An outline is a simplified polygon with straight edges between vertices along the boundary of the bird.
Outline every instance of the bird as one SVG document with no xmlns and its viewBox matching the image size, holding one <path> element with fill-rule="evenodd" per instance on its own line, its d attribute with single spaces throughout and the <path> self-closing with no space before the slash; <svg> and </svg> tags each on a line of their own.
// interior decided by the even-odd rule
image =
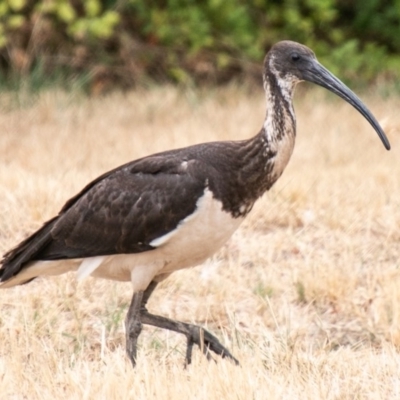
<svg viewBox="0 0 400 400">
<path fill-rule="evenodd" d="M 28 283 L 38 277 L 62 274 L 74 270 L 79 278 L 90 276 L 131 283 L 133 295 L 125 319 L 126 351 L 132 366 L 136 366 L 138 339 L 144 324 L 173 331 L 186 336 L 185 364 L 191 364 L 193 345 L 198 346 L 207 358 L 214 358 L 212 353 L 240 364 L 218 338 L 200 326 L 178 321 L 148 312 L 147 302 L 159 283 L 175 271 L 201 264 L 223 246 L 249 213 L 258 199 L 278 180 L 288 163 L 294 149 L 296 134 L 296 120 L 293 103 L 294 88 L 300 81 L 309 81 L 325 88 L 348 102 L 367 119 L 378 135 L 386 149 L 390 150 L 390 144 L 383 130 L 373 115 L 357 96 L 318 61 L 313 51 L 302 44 L 286 40 L 275 43 L 266 54 L 263 65 L 263 84 L 266 96 L 266 115 L 260 131 L 250 139 L 235 141 L 214 141 L 166 151 L 144 157 L 125 164 L 105 173 L 85 186 L 80 192 L 67 201 L 58 214 L 3 256 L 0 269 L 0 289 Z"/>
</svg>

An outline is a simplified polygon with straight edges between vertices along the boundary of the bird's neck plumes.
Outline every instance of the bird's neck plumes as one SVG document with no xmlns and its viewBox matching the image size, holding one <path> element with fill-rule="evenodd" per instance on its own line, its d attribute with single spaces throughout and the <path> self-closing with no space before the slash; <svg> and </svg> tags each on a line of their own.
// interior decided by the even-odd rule
<svg viewBox="0 0 400 400">
<path fill-rule="evenodd" d="M 267 99 L 267 114 L 261 131 L 254 137 L 243 142 L 238 142 L 238 148 L 234 155 L 236 160 L 232 163 L 239 166 L 238 178 L 245 189 L 242 201 L 246 205 L 244 215 L 250 210 L 255 200 L 271 187 L 281 175 L 288 163 L 294 147 L 296 127 L 292 98 L 296 82 L 281 78 L 269 70 L 265 73 L 264 83 Z"/>
<path fill-rule="evenodd" d="M 265 139 L 269 142 L 276 142 L 281 140 L 285 136 L 290 136 L 295 137 L 296 133 L 296 120 L 293 105 L 293 96 L 296 83 L 294 79 L 280 77 L 279 72 L 272 68 L 266 71 L 264 77 L 264 87 L 266 95 L 267 107 L 266 117 L 263 126 Z"/>
<path fill-rule="evenodd" d="M 296 132 L 296 123 L 294 110 L 292 100 L 295 86 L 297 82 L 287 77 L 281 77 L 278 72 L 271 69 L 266 69 L 264 77 L 264 85 L 267 101 L 267 108 L 266 117 L 261 132 L 253 139 L 258 145 L 253 144 L 254 148 L 258 148 L 258 152 L 261 156 L 258 161 L 262 164 L 263 175 L 261 178 L 260 191 L 268 190 L 276 181 L 280 177 L 288 163 L 294 147 Z"/>
</svg>

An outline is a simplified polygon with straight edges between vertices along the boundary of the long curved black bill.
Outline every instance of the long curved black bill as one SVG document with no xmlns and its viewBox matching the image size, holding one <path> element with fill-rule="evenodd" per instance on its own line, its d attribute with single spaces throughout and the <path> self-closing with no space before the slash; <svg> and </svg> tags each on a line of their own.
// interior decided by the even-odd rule
<svg viewBox="0 0 400 400">
<path fill-rule="evenodd" d="M 342 82 L 331 73 L 316 60 L 313 60 L 311 67 L 306 69 L 303 74 L 303 79 L 319 85 L 338 95 L 355 108 L 366 118 L 375 130 L 380 138 L 385 148 L 389 151 L 391 146 L 387 137 L 383 130 L 373 115 L 357 96 Z"/>
</svg>

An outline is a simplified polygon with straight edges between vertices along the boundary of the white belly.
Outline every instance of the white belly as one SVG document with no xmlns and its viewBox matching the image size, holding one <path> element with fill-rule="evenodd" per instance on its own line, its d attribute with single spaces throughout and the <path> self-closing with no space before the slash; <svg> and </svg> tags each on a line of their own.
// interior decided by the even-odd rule
<svg viewBox="0 0 400 400">
<path fill-rule="evenodd" d="M 183 220 L 174 231 L 154 240 L 150 244 L 157 249 L 137 254 L 123 254 L 104 257 L 103 262 L 90 274 L 94 276 L 120 280 L 131 280 L 135 290 L 144 290 L 155 277 L 169 274 L 177 270 L 198 265 L 212 255 L 227 241 L 243 220 L 243 218 L 233 218 L 231 214 L 222 210 L 222 202 L 213 199 L 211 191 L 207 190 L 197 203 L 197 207 L 194 213 Z"/>
<path fill-rule="evenodd" d="M 231 214 L 222 210 L 222 203 L 212 197 L 212 193 L 207 188 L 203 196 L 198 200 L 195 212 L 180 222 L 176 229 L 150 243 L 157 249 L 141 253 L 91 257 L 83 259 L 48 261 L 37 261 L 22 270 L 17 276 L 10 279 L 1 286 L 6 287 L 13 286 L 33 277 L 44 275 L 56 275 L 73 270 L 78 271 L 78 277 L 82 278 L 89 275 L 115 280 L 126 281 L 132 281 L 134 291 L 144 290 L 153 279 L 161 278 L 177 270 L 198 265 L 213 254 L 227 241 L 243 220 L 243 218 L 233 218 Z"/>
</svg>

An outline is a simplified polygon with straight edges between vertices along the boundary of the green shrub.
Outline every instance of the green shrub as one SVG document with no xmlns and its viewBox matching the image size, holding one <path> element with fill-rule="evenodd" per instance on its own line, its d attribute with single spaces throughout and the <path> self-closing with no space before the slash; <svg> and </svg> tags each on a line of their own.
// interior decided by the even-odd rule
<svg viewBox="0 0 400 400">
<path fill-rule="evenodd" d="M 159 81 L 192 82 L 226 82 L 235 77 L 258 76 L 263 56 L 272 44 L 283 39 L 295 40 L 310 46 L 327 66 L 344 79 L 371 82 L 378 76 L 389 80 L 398 78 L 400 62 L 400 36 L 398 32 L 400 21 L 400 0 L 381 2 L 374 0 L 356 0 L 349 2 L 336 0 L 131 0 L 0 0 L 0 71 L 3 78 L 28 75 L 40 67 L 44 77 L 62 72 L 67 76 L 82 74 L 89 75 L 92 89 L 116 85 L 128 86 L 149 79 Z"/>
</svg>

